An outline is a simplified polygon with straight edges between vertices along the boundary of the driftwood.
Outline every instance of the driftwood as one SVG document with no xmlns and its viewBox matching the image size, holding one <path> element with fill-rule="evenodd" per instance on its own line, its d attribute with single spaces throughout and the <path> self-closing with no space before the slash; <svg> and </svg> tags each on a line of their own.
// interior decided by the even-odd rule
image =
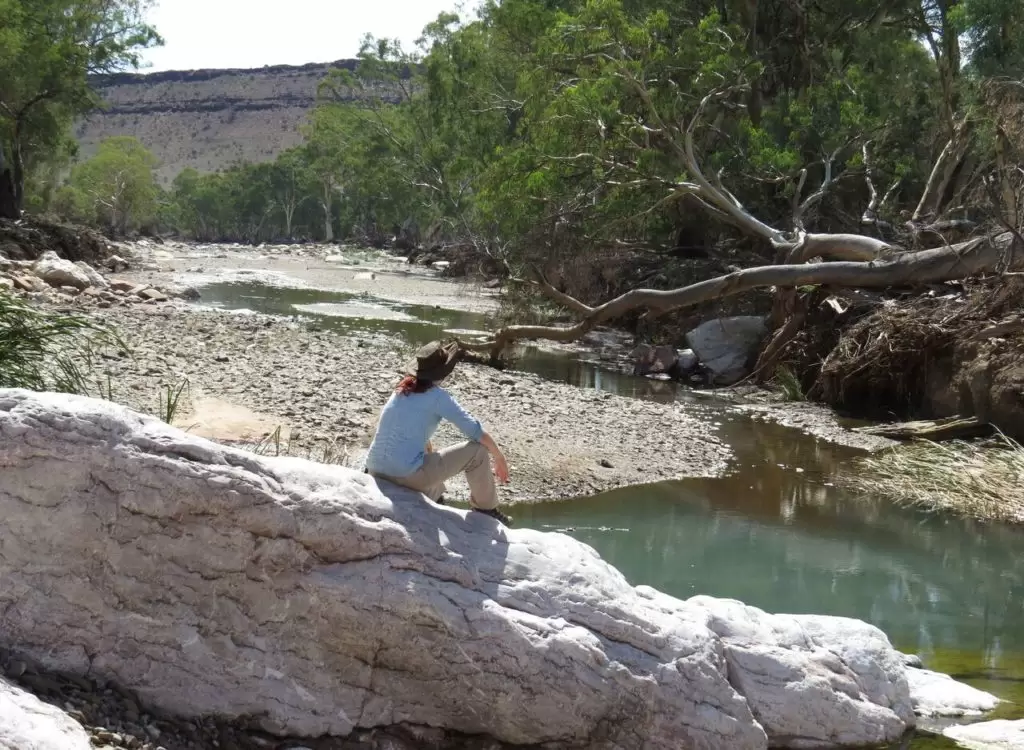
<svg viewBox="0 0 1024 750">
<path fill-rule="evenodd" d="M 935 442 L 946 440 L 968 439 L 988 436 L 994 432 L 992 425 L 981 421 L 976 417 L 965 417 L 957 416 L 938 420 L 926 420 L 877 425 L 855 428 L 855 431 L 901 441 L 916 440 L 927 440 Z"/>
<path fill-rule="evenodd" d="M 479 343 L 463 343 L 464 348 L 490 352 L 492 358 L 498 358 L 506 348 L 518 341 L 542 339 L 564 342 L 579 340 L 596 326 L 642 308 L 652 318 L 678 309 L 760 288 L 772 287 L 789 288 L 810 285 L 856 288 L 885 288 L 935 283 L 965 278 L 979 274 L 1024 268 L 1024 249 L 1012 233 L 1006 232 L 991 238 L 979 238 L 955 245 L 896 255 L 885 260 L 869 261 L 844 261 L 771 265 L 744 269 L 673 290 L 635 289 L 593 308 L 554 288 L 539 275 L 534 283 L 549 297 L 582 317 L 576 324 L 567 326 L 515 325 L 499 329 L 491 340 Z"/>
</svg>

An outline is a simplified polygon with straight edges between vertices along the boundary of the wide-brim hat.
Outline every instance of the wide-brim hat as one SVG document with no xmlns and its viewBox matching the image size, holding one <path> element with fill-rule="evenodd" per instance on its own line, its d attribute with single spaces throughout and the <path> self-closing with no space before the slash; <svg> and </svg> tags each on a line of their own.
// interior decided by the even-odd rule
<svg viewBox="0 0 1024 750">
<path fill-rule="evenodd" d="M 439 341 L 434 341 L 418 349 L 415 357 L 408 362 L 405 369 L 405 374 L 421 380 L 434 381 L 441 381 L 452 372 L 461 357 L 461 350 L 457 342 L 452 342 L 445 344 Z"/>
</svg>

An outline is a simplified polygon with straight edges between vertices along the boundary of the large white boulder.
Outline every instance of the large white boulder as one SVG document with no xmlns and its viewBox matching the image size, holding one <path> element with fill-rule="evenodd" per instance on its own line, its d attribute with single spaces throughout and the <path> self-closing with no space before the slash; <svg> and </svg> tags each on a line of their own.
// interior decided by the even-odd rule
<svg viewBox="0 0 1024 750">
<path fill-rule="evenodd" d="M 0 570 L 0 646 L 15 649 L 46 667 L 97 676 L 135 690 L 151 705 L 183 715 L 258 716 L 267 730 L 306 737 L 401 724 L 438 726 L 515 743 L 630 750 L 861 746 L 893 741 L 914 724 L 905 666 L 884 635 L 869 624 L 842 618 L 772 615 L 736 602 L 700 597 L 684 602 L 643 586 L 635 588 L 588 547 L 565 535 L 504 528 L 489 517 L 431 504 L 418 494 L 385 485 L 355 471 L 294 459 L 262 457 L 217 445 L 110 403 L 72 396 L 0 389 L 0 516 L 4 524 Z"/>
<path fill-rule="evenodd" d="M 953 740 L 960 746 L 969 750 L 1024 750 L 1024 720 L 996 720 L 966 725 L 959 725 L 947 728 L 943 731 L 943 735 Z"/>
<path fill-rule="evenodd" d="M 915 713 L 920 716 L 937 717 L 949 717 L 979 715 L 993 710 L 999 705 L 999 699 L 995 696 L 955 680 L 947 675 L 924 669 L 909 669 L 907 673 Z"/>
<path fill-rule="evenodd" d="M 91 745 L 88 735 L 80 724 L 62 711 L 0 677 L 0 750 L 90 750 Z"/>
<path fill-rule="evenodd" d="M 685 337 L 687 342 L 708 372 L 714 385 L 732 385 L 750 373 L 750 364 L 767 332 L 766 319 L 761 316 L 737 316 L 709 320 L 688 332 Z"/>
<path fill-rule="evenodd" d="M 92 285 L 91 277 L 74 263 L 61 258 L 54 251 L 45 251 L 35 263 L 32 268 L 33 274 L 53 287 L 70 286 L 82 290 Z"/>
</svg>

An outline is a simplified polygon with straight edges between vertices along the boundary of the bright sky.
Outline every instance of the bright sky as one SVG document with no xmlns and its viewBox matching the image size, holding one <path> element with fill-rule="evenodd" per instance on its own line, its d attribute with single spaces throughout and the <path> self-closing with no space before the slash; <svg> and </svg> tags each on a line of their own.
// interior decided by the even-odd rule
<svg viewBox="0 0 1024 750">
<path fill-rule="evenodd" d="M 363 34 L 400 39 L 405 49 L 411 50 L 425 25 L 434 20 L 440 12 L 464 8 L 463 19 L 474 18 L 478 0 L 283 0 L 158 0 L 149 14 L 149 21 L 165 39 L 165 46 L 147 51 L 145 60 L 152 65 L 139 72 L 209 68 L 252 68 L 266 65 L 326 62 L 355 57 Z"/>
</svg>

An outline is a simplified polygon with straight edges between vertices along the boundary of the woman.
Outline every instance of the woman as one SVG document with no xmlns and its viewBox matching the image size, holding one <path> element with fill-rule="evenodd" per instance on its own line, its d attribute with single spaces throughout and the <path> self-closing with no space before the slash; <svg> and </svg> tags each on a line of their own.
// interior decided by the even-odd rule
<svg viewBox="0 0 1024 750">
<path fill-rule="evenodd" d="M 493 517 L 510 527 L 513 520 L 497 509 L 497 491 L 490 467 L 489 455 L 494 457 L 494 475 L 503 483 L 508 482 L 509 470 L 505 457 L 480 422 L 469 415 L 446 390 L 437 385 L 453 371 L 461 353 L 456 342 L 446 346 L 436 341 L 421 348 L 407 367 L 405 375 L 383 409 L 366 460 L 366 471 L 376 477 L 422 492 L 432 500 L 439 501 L 445 489 L 444 481 L 464 471 L 471 491 L 470 501 L 471 509 Z M 443 418 L 449 421 L 467 437 L 468 441 L 434 452 L 429 441 Z"/>
</svg>

